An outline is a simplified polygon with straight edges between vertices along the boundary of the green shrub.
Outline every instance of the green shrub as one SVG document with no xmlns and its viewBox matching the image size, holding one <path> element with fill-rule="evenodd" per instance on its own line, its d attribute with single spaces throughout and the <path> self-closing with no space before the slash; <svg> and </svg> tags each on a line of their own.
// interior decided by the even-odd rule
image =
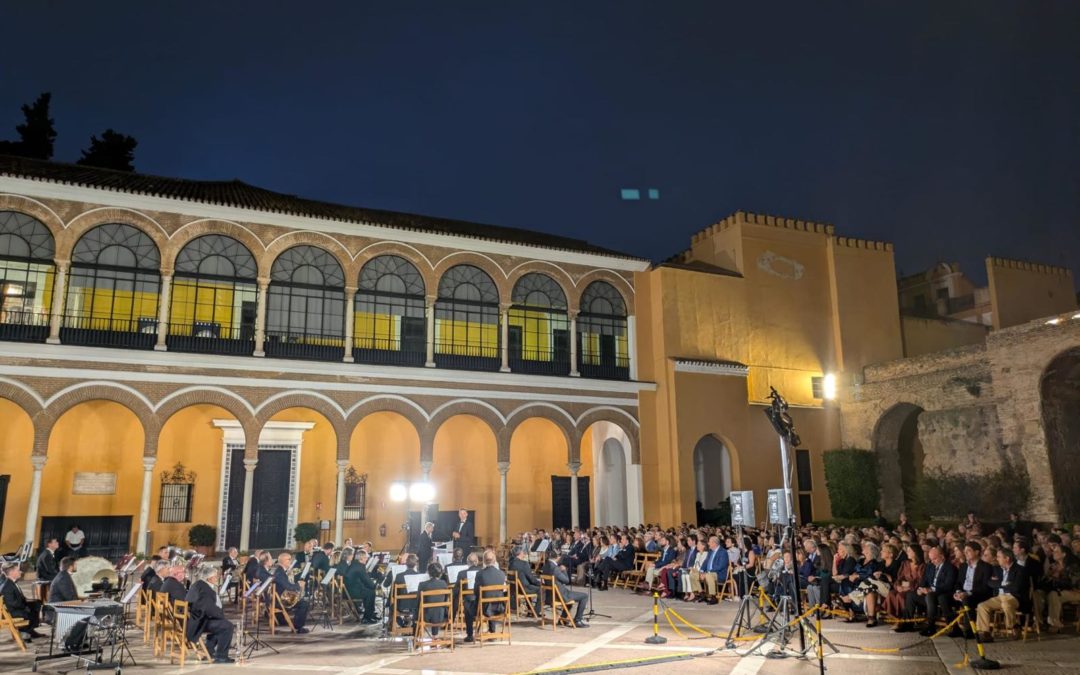
<svg viewBox="0 0 1080 675">
<path fill-rule="evenodd" d="M 191 547 L 211 547 L 215 545 L 216 539 L 216 530 L 213 526 L 206 524 L 197 524 L 190 528 L 188 534 L 188 542 Z"/>
<path fill-rule="evenodd" d="M 296 524 L 294 531 L 295 542 L 299 547 L 304 542 L 318 538 L 319 530 L 317 524 L 312 522 L 305 522 Z"/>
<path fill-rule="evenodd" d="M 961 518 L 970 511 L 974 511 L 983 522 L 1006 521 L 1011 512 L 1022 513 L 1028 504 L 1031 494 L 1030 480 L 1024 468 L 1006 463 L 999 471 L 988 474 L 979 475 L 936 473 L 923 475 L 917 487 L 918 512 L 928 515 L 934 521 L 949 518 Z"/>
<path fill-rule="evenodd" d="M 840 519 L 863 519 L 872 517 L 874 509 L 878 508 L 879 498 L 876 454 L 870 451 L 850 448 L 828 451 L 823 454 L 826 481 L 833 517 Z"/>
</svg>

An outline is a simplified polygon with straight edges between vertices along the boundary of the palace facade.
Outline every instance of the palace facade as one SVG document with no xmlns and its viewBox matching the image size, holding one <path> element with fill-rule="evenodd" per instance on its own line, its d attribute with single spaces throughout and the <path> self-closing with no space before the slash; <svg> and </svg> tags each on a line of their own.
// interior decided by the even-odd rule
<svg viewBox="0 0 1080 675">
<path fill-rule="evenodd" d="M 292 547 L 295 524 L 315 521 L 328 539 L 372 540 L 379 549 L 400 547 L 402 524 L 465 507 L 475 512 L 478 539 L 486 545 L 531 527 L 693 521 L 697 503 L 711 509 L 733 489 L 754 489 L 761 521 L 768 489 L 780 486 L 778 441 L 762 411 L 773 386 L 789 399 L 803 444 L 796 454 L 798 506 L 803 519 L 829 517 L 821 454 L 860 434 L 842 421 L 867 367 L 906 356 L 891 245 L 836 236 L 831 225 L 738 213 L 697 234 L 687 252 L 659 265 L 572 239 L 516 229 L 315 202 L 234 182 L 191 181 L 0 157 L 0 549 L 10 550 L 80 524 L 99 553 L 187 543 L 187 529 L 202 522 L 216 527 L 218 549 Z M 391 501 L 388 488 L 396 481 L 432 483 L 435 506 Z"/>
</svg>

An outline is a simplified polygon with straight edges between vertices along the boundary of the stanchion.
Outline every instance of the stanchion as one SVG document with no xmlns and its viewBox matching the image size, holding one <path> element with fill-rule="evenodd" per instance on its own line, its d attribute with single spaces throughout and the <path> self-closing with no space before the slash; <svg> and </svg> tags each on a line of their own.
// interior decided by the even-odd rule
<svg viewBox="0 0 1080 675">
<path fill-rule="evenodd" d="M 819 663 L 819 667 L 820 675 L 824 675 L 825 672 L 823 646 L 824 648 L 824 640 L 822 639 L 821 612 L 822 606 L 819 604 L 815 606 L 815 629 L 818 637 L 816 646 L 817 656 Z"/>
<path fill-rule="evenodd" d="M 972 631 L 975 635 L 978 658 L 971 661 L 970 664 L 973 668 L 981 670 L 995 670 L 1000 669 L 1000 663 L 986 657 L 984 646 L 979 635 L 976 623 L 971 619 L 970 612 L 970 608 L 965 605 L 963 611 Z"/>
<path fill-rule="evenodd" d="M 655 591 L 653 593 L 653 635 L 645 639 L 645 643 L 652 644 L 663 644 L 667 642 L 667 639 L 659 634 L 659 627 L 658 623 L 659 611 L 659 593 Z"/>
</svg>

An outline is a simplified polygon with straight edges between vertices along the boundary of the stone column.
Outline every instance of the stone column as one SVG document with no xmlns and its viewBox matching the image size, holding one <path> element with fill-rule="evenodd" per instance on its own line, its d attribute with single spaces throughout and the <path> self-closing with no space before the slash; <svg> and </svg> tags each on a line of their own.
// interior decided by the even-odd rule
<svg viewBox="0 0 1080 675">
<path fill-rule="evenodd" d="M 634 381 L 638 380 L 637 371 L 636 338 L 636 322 L 634 314 L 627 317 L 627 347 L 629 367 L 629 380 Z"/>
<path fill-rule="evenodd" d="M 340 547 L 344 539 L 343 532 L 346 487 L 345 478 L 347 469 L 349 465 L 349 460 L 338 459 L 337 462 L 337 491 L 335 517 L 335 537 L 334 542 Z"/>
<path fill-rule="evenodd" d="M 510 466 L 510 462 L 498 462 L 497 466 L 500 476 L 499 511 L 499 542 L 504 543 L 508 541 L 507 526 L 507 476 Z"/>
<path fill-rule="evenodd" d="M 55 278 L 50 311 L 50 329 L 47 344 L 60 344 L 59 336 L 66 299 L 66 290 L 69 261 L 56 261 L 57 274 Z"/>
<path fill-rule="evenodd" d="M 252 506 L 254 473 L 258 462 L 258 459 L 249 459 L 245 458 L 243 461 L 245 470 L 244 483 L 240 543 L 239 550 L 250 550 L 250 529 Z"/>
<path fill-rule="evenodd" d="M 33 455 L 31 459 L 33 466 L 30 494 L 28 500 L 24 542 L 30 542 L 31 548 L 35 544 L 40 498 L 42 471 L 47 459 L 45 455 Z"/>
<path fill-rule="evenodd" d="M 435 334 L 435 298 L 428 296 L 426 300 L 425 315 L 426 313 L 426 358 L 425 367 L 433 368 L 437 366 L 434 360 Z"/>
<path fill-rule="evenodd" d="M 509 305 L 500 305 L 500 341 L 501 363 L 500 372 L 510 372 L 509 364 L 508 325 L 508 313 Z"/>
<path fill-rule="evenodd" d="M 149 520 L 152 482 L 152 474 L 156 461 L 156 457 L 144 456 L 143 461 L 144 474 L 143 476 L 136 545 L 136 554 L 146 554 L 146 533 L 149 528 Z"/>
<path fill-rule="evenodd" d="M 170 311 L 172 275 L 163 275 L 161 278 L 160 302 L 157 323 L 157 340 L 153 350 L 160 351 L 167 351 L 166 341 L 168 333 L 168 324 L 170 316 Z"/>
<path fill-rule="evenodd" d="M 257 313 L 256 318 L 254 351 L 253 355 L 257 357 L 264 357 L 265 353 L 264 349 L 266 321 L 266 309 L 269 280 L 261 277 L 258 282 Z"/>
<path fill-rule="evenodd" d="M 432 468 L 433 462 L 431 461 L 421 461 L 422 474 L 422 478 L 424 482 L 428 482 L 430 479 L 430 473 Z"/>
<path fill-rule="evenodd" d="M 354 302 L 357 288 L 345 287 L 345 294 L 344 358 L 343 362 L 354 362 L 353 351 L 354 329 Z"/>
<path fill-rule="evenodd" d="M 572 377 L 579 377 L 580 373 L 578 369 L 578 351 L 577 328 L 577 312 L 568 312 L 569 320 L 570 359 L 570 370 L 569 375 Z"/>
<path fill-rule="evenodd" d="M 576 461 L 567 463 L 571 476 L 570 484 L 571 494 L 571 514 L 572 522 L 571 527 L 578 527 L 580 523 L 579 503 L 578 494 L 578 473 L 581 467 L 581 462 Z"/>
</svg>

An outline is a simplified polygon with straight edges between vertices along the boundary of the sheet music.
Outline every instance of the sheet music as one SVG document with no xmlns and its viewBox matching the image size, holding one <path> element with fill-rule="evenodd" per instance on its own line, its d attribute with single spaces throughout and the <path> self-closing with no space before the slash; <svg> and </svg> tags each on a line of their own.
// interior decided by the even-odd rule
<svg viewBox="0 0 1080 675">
<path fill-rule="evenodd" d="M 368 561 L 365 566 L 369 572 L 373 571 L 375 567 L 378 563 L 378 559 L 374 556 L 369 556 Z"/>
<path fill-rule="evenodd" d="M 252 583 L 248 589 L 245 593 L 243 597 L 248 598 L 253 596 L 257 594 L 260 585 L 257 583 Z"/>
<path fill-rule="evenodd" d="M 467 585 L 469 589 L 474 589 L 475 581 L 476 576 L 479 570 L 471 570 L 467 572 Z"/>
<path fill-rule="evenodd" d="M 403 572 L 407 569 L 406 565 L 398 564 L 390 564 L 388 567 L 391 578 L 396 580 L 397 576 Z"/>
<path fill-rule="evenodd" d="M 419 584 L 430 579 L 429 574 L 408 574 L 410 575 L 405 575 L 404 580 L 406 587 L 406 591 L 409 593 L 413 593 L 417 592 Z"/>
<path fill-rule="evenodd" d="M 462 564 L 460 565 L 450 565 L 446 567 L 447 576 L 451 583 L 457 583 L 457 578 L 460 572 L 468 568 L 468 565 Z"/>
<path fill-rule="evenodd" d="M 437 561 L 445 567 L 449 565 L 453 559 L 453 553 L 437 553 L 436 556 Z"/>
<path fill-rule="evenodd" d="M 331 567 L 328 571 L 324 576 L 321 583 L 328 586 L 332 582 L 336 575 L 336 568 Z"/>
<path fill-rule="evenodd" d="M 538 553 L 543 553 L 548 549 L 550 544 L 550 540 L 546 539 L 542 539 L 538 545 L 535 552 Z"/>
<path fill-rule="evenodd" d="M 121 599 L 122 604 L 129 604 L 136 595 L 142 586 L 142 582 L 140 581 L 131 586 Z"/>
<path fill-rule="evenodd" d="M 305 562 L 300 575 L 300 579 L 306 579 L 310 571 L 311 566 L 311 562 Z"/>
<path fill-rule="evenodd" d="M 225 574 L 223 581 L 218 590 L 218 594 L 224 594 L 228 589 L 232 579 L 232 572 Z"/>
<path fill-rule="evenodd" d="M 132 555 L 122 569 L 121 571 L 126 573 L 130 570 L 132 566 L 136 563 L 136 557 Z"/>
</svg>

